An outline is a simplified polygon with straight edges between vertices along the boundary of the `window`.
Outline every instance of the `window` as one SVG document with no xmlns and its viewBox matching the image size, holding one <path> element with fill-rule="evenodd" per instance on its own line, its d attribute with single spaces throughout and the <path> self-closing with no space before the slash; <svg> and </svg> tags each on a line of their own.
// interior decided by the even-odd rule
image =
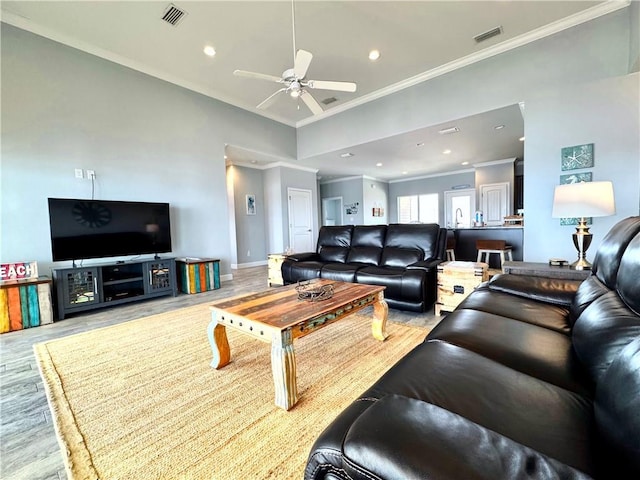
<svg viewBox="0 0 640 480">
<path fill-rule="evenodd" d="M 397 201 L 398 203 L 398 223 L 438 223 L 439 219 L 439 214 L 438 193 L 430 194 L 406 196 L 399 196 Z"/>
</svg>

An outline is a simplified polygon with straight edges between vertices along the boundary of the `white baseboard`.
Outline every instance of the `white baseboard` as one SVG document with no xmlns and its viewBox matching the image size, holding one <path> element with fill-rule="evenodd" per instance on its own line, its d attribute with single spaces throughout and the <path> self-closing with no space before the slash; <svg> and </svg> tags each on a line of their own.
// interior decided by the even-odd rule
<svg viewBox="0 0 640 480">
<path fill-rule="evenodd" d="M 234 269 L 238 269 L 249 268 L 259 266 L 268 265 L 267 260 L 263 260 L 261 261 L 238 264 L 231 264 L 231 268 Z"/>
<path fill-rule="evenodd" d="M 233 280 L 233 275 L 231 274 L 223 274 L 225 275 L 220 275 L 220 281 L 223 282 L 229 281 Z"/>
</svg>

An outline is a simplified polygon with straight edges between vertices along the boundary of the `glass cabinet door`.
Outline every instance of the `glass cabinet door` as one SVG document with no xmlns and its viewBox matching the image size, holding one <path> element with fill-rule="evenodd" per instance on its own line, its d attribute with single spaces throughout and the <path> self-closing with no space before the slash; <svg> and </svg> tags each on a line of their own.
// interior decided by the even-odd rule
<svg viewBox="0 0 640 480">
<path fill-rule="evenodd" d="M 150 294 L 152 292 L 171 290 L 173 287 L 172 277 L 173 273 L 170 262 L 158 261 L 156 262 L 151 262 L 147 263 L 148 286 Z"/>
<path fill-rule="evenodd" d="M 64 288 L 64 302 L 66 307 L 75 307 L 83 305 L 99 303 L 98 286 L 98 272 L 96 268 L 82 268 L 66 271 L 65 270 L 63 280 Z"/>
</svg>

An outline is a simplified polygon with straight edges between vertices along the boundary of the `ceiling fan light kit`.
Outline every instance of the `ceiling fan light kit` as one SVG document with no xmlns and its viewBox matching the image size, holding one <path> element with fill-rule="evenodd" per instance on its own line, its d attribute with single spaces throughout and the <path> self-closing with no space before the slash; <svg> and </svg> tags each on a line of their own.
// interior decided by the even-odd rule
<svg viewBox="0 0 640 480">
<path fill-rule="evenodd" d="M 258 105 L 256 109 L 264 109 L 270 106 L 280 93 L 288 93 L 293 99 L 301 98 L 305 104 L 314 115 L 318 115 L 324 112 L 322 107 L 310 93 L 307 89 L 316 89 L 349 92 L 355 92 L 357 87 L 353 82 L 315 80 L 306 79 L 306 75 L 313 57 L 312 53 L 301 49 L 296 51 L 295 38 L 295 12 L 294 3 L 292 0 L 292 22 L 294 61 L 293 68 L 285 70 L 281 77 L 265 74 L 242 70 L 236 70 L 232 73 L 237 76 L 262 80 L 283 84 L 283 88 L 279 89 Z"/>
</svg>

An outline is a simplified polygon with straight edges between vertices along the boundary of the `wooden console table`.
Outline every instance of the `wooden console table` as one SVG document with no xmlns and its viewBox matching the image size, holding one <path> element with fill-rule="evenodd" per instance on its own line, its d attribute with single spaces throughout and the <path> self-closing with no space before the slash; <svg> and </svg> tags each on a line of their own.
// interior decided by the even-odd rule
<svg viewBox="0 0 640 480">
<path fill-rule="evenodd" d="M 591 270 L 576 270 L 568 266 L 552 266 L 547 263 L 539 262 L 528 262 L 508 261 L 503 263 L 503 272 L 509 274 L 536 276 L 570 280 L 584 280 L 591 274 Z"/>
</svg>

